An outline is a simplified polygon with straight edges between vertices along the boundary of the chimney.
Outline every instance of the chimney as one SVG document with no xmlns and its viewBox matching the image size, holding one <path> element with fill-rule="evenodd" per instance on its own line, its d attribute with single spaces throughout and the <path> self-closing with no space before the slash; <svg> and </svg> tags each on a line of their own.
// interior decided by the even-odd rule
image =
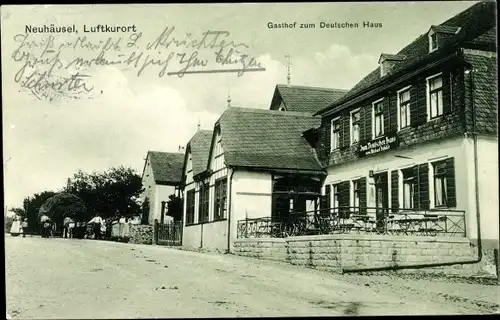
<svg viewBox="0 0 500 320">
<path fill-rule="evenodd" d="M 405 59 L 405 56 L 401 55 L 386 54 L 384 53 L 380 55 L 379 61 L 381 76 L 382 77 L 392 72 L 393 70 L 399 63 Z"/>
</svg>

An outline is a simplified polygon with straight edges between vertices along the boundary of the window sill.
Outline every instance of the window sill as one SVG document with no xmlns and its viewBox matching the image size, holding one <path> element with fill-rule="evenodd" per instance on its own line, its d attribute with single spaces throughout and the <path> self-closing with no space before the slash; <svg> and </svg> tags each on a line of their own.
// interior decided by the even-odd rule
<svg viewBox="0 0 500 320">
<path fill-rule="evenodd" d="M 428 118 L 427 121 L 427 122 L 431 122 L 436 120 L 441 119 L 443 118 L 444 114 L 442 114 L 440 115 L 432 118 Z"/>
<path fill-rule="evenodd" d="M 210 222 L 216 222 L 227 221 L 227 218 L 221 218 L 219 219 L 215 219 L 212 221 Z"/>
<path fill-rule="evenodd" d="M 401 133 L 399 132 L 403 133 L 407 131 L 409 131 L 412 126 L 411 124 L 407 125 L 406 127 L 402 128 L 398 128 L 398 129 L 397 133 Z"/>
</svg>

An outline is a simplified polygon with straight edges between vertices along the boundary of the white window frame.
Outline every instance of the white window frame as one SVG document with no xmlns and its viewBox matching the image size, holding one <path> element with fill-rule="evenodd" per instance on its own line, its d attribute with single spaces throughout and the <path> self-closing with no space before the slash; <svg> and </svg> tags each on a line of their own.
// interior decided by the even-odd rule
<svg viewBox="0 0 500 320">
<path fill-rule="evenodd" d="M 442 85 L 441 90 L 443 91 L 444 88 L 443 73 L 441 72 L 438 73 L 430 76 L 426 78 L 426 103 L 427 117 L 427 121 L 429 121 L 437 119 L 441 117 L 444 113 L 444 100 L 443 93 L 441 93 L 442 99 L 441 103 L 442 103 L 443 112 L 442 114 L 431 119 L 431 115 L 430 94 L 430 83 L 429 85 L 430 80 L 432 80 L 436 78 L 441 77 L 442 81 Z"/>
<path fill-rule="evenodd" d="M 428 34 L 429 46 L 429 53 L 431 53 L 435 51 L 439 48 L 439 41 L 438 34 L 431 30 Z M 436 47 L 433 47 L 432 44 L 432 38 L 435 34 L 436 38 Z"/>
<path fill-rule="evenodd" d="M 412 170 L 414 166 L 406 166 L 408 167 L 398 169 L 399 173 L 398 182 L 400 192 L 399 193 L 399 207 L 404 210 L 413 210 L 415 209 L 415 205 L 413 197 L 418 187 L 417 183 L 418 177 L 413 176 L 413 192 L 411 202 L 413 202 L 413 207 L 411 208 L 407 208 L 405 207 L 404 194 L 404 175 L 403 171 Z"/>
<path fill-rule="evenodd" d="M 410 120 L 405 128 L 401 128 L 401 114 L 400 107 L 401 109 L 400 102 L 400 93 L 407 91 L 411 89 L 411 85 L 409 85 L 397 91 L 397 121 L 398 131 L 399 131 L 410 126 L 411 124 L 411 92 L 410 93 L 410 97 L 409 110 L 407 110 L 407 112 L 409 111 L 410 115 Z"/>
<path fill-rule="evenodd" d="M 339 209 L 339 199 L 337 198 L 335 202 L 335 194 L 338 193 L 338 189 L 339 185 L 338 183 L 335 183 L 330 185 L 330 208 L 332 212 L 330 213 L 338 213 Z"/>
<path fill-rule="evenodd" d="M 350 123 L 349 127 L 350 131 L 350 145 L 354 145 L 355 143 L 359 143 L 360 135 L 358 137 L 358 141 L 354 142 L 353 139 L 353 126 L 352 115 L 357 112 L 361 113 L 360 112 L 360 108 L 358 108 L 351 111 L 350 112 L 349 123 Z M 361 118 L 360 116 L 360 120 L 361 122 Z M 359 134 L 359 129 L 358 132 Z"/>
<path fill-rule="evenodd" d="M 354 207 L 357 207 L 359 208 L 360 202 L 359 191 L 361 186 L 359 185 L 360 181 L 360 178 L 358 178 L 350 181 L 350 205 L 353 211 L 354 209 L 355 211 Z M 354 183 L 358 183 L 358 202 L 357 206 L 356 205 L 354 197 Z"/>
<path fill-rule="evenodd" d="M 382 133 L 381 135 L 376 137 L 375 134 L 375 105 L 379 103 L 383 102 L 384 98 L 381 98 L 373 102 L 372 103 L 372 126 L 372 140 L 376 138 L 378 138 L 384 136 L 385 132 L 384 124 L 385 118 L 384 120 L 384 115 L 382 112 Z"/>
<path fill-rule="evenodd" d="M 435 160 L 431 162 L 428 163 L 429 169 L 429 198 L 430 208 L 437 209 L 445 209 L 450 208 L 448 203 L 448 196 L 449 190 L 447 190 L 447 180 L 448 178 L 445 172 L 444 181 L 445 185 L 446 193 L 444 196 L 445 205 L 437 207 L 436 204 L 435 197 L 436 199 L 436 194 L 435 173 L 436 175 L 435 169 L 435 165 L 439 163 L 445 162 L 447 158 L 444 158 L 440 160 Z"/>
<path fill-rule="evenodd" d="M 338 142 L 336 147 L 334 149 L 333 138 L 333 124 L 336 122 L 338 122 L 340 127 L 340 117 L 336 117 L 332 119 L 330 124 L 331 128 L 330 133 L 330 151 L 332 151 L 336 150 L 340 148 L 340 129 L 339 132 L 339 137 Z"/>
</svg>

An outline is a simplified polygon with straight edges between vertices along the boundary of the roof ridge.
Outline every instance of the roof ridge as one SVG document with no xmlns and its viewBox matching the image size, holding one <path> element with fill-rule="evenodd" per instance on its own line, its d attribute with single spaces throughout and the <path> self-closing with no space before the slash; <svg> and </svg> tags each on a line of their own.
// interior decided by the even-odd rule
<svg viewBox="0 0 500 320">
<path fill-rule="evenodd" d="M 227 113 L 228 112 L 246 112 L 251 113 L 270 114 L 275 115 L 292 116 L 309 117 L 314 118 L 312 114 L 313 113 L 308 112 L 292 111 L 285 111 L 273 110 L 257 108 L 241 107 L 232 107 L 226 110 L 225 110 L 223 114 Z"/>
<path fill-rule="evenodd" d="M 179 154 L 183 155 L 185 153 L 180 152 L 176 152 L 162 151 L 152 150 L 148 150 L 148 153 L 156 153 L 171 154 Z"/>
<path fill-rule="evenodd" d="M 334 91 L 344 91 L 346 92 L 350 90 L 348 89 L 342 89 L 323 87 L 314 86 L 296 85 L 290 85 L 282 84 L 278 84 L 275 86 L 280 87 L 296 88 L 307 89 L 315 90 Z"/>
</svg>

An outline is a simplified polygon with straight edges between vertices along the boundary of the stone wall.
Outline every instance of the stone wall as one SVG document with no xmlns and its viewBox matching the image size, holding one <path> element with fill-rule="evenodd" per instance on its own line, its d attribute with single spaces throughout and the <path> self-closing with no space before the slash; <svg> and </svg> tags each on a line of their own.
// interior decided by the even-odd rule
<svg viewBox="0 0 500 320">
<path fill-rule="evenodd" d="M 465 260 L 474 260 L 477 256 L 477 249 L 471 246 L 467 238 L 451 238 L 392 236 L 361 235 L 327 235 L 323 236 L 314 236 L 292 237 L 284 239 L 260 239 L 256 238 L 238 239 L 234 244 L 234 253 L 238 255 L 274 260 L 285 261 L 295 265 L 306 266 L 342 273 L 342 269 L 412 265 L 441 262 L 451 262 Z M 458 275 L 467 275 L 494 274 L 495 266 L 490 265 L 489 259 L 484 259 L 483 263 L 416 269 L 405 269 L 405 272 L 421 272 L 442 273 Z"/>
<path fill-rule="evenodd" d="M 153 226 L 149 225 L 130 225 L 130 229 L 129 234 L 130 237 L 128 242 L 130 243 L 139 244 L 152 244 L 153 242 Z"/>
</svg>

